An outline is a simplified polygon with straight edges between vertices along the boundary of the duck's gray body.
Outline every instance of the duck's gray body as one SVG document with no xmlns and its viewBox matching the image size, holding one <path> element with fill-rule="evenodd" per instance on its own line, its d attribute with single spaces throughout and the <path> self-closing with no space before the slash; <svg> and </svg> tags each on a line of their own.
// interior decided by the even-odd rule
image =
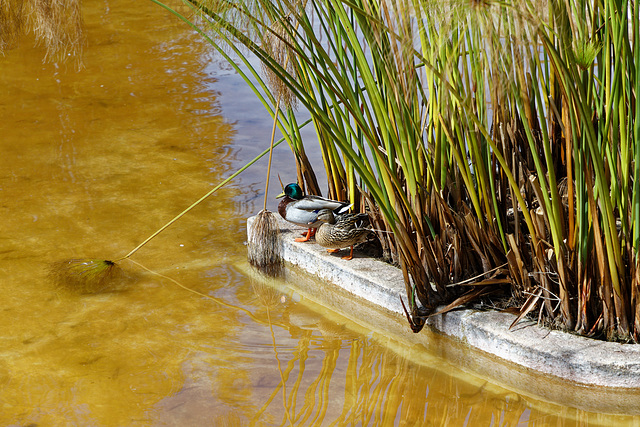
<svg viewBox="0 0 640 427">
<path fill-rule="evenodd" d="M 323 223 L 317 219 L 320 211 L 324 209 L 330 209 L 336 216 L 347 212 L 351 205 L 348 203 L 327 199 L 319 196 L 311 195 L 303 196 L 301 189 L 297 184 L 290 184 L 285 187 L 285 192 L 278 197 L 283 197 L 278 206 L 278 213 L 287 221 L 305 228 L 314 229 L 320 226 Z"/>
</svg>

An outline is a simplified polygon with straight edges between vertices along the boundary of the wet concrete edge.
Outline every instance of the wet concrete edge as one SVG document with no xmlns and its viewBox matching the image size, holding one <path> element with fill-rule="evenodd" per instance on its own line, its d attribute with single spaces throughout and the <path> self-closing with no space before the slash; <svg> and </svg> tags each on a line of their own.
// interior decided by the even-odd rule
<svg viewBox="0 0 640 427">
<path fill-rule="evenodd" d="M 516 315 L 492 311 L 480 311 L 463 309 L 432 317 L 427 324 L 436 331 L 458 340 L 462 343 L 498 358 L 528 369 L 579 385 L 623 389 L 640 389 L 640 346 L 599 341 L 541 327 L 530 321 L 523 321 L 511 331 L 509 327 Z M 346 249 L 337 254 L 329 254 L 321 247 L 312 243 L 300 243 L 293 241 L 303 230 L 278 218 L 281 229 L 282 246 L 284 259 L 316 276 L 333 283 L 348 292 L 404 319 L 400 297 L 406 300 L 406 292 L 401 270 L 382 262 L 369 258 L 355 252 L 353 261 L 345 261 L 340 258 L 348 253 Z M 248 219 L 249 227 L 255 217 Z"/>
</svg>

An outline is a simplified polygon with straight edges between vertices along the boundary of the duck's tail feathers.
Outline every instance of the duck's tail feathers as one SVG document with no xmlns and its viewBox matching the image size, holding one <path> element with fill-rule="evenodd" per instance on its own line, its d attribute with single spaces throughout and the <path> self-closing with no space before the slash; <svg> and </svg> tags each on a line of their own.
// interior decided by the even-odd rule
<svg viewBox="0 0 640 427">
<path fill-rule="evenodd" d="M 357 219 L 355 225 L 359 228 L 366 228 L 370 226 L 370 217 L 365 213 L 359 213 L 361 214 L 357 214 Z"/>
<path fill-rule="evenodd" d="M 354 204 L 346 204 L 344 205 L 339 207 L 333 210 L 334 214 L 338 215 L 343 214 L 348 212 L 349 210 L 353 205 Z"/>
</svg>

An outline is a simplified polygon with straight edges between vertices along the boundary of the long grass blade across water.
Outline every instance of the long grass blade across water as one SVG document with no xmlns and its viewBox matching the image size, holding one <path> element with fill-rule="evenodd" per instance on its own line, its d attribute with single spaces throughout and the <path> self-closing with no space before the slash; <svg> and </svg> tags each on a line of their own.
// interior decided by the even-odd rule
<svg viewBox="0 0 640 427">
<path fill-rule="evenodd" d="M 219 184 L 152 234 L 127 254 L 113 261 L 104 259 L 86 258 L 77 258 L 58 261 L 49 265 L 49 277 L 56 286 L 82 293 L 96 293 L 119 289 L 129 284 L 132 280 L 132 275 L 124 271 L 117 263 L 130 257 L 150 241 L 175 222 L 248 168 L 264 156 L 272 151 L 273 147 L 277 146 L 285 140 L 281 138 L 271 146 L 224 180 Z"/>
</svg>

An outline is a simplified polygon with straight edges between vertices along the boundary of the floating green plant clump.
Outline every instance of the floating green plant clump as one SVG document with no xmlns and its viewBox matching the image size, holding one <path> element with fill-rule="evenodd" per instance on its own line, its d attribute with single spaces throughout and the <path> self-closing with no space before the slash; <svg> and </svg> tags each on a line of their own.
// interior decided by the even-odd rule
<svg viewBox="0 0 640 427">
<path fill-rule="evenodd" d="M 81 294 L 88 293 L 97 293 L 117 290 L 123 288 L 127 283 L 131 276 L 123 270 L 115 263 L 109 260 L 93 259 L 68 259 L 55 262 L 49 267 L 49 274 L 52 280 L 58 287 L 74 291 Z"/>
</svg>

